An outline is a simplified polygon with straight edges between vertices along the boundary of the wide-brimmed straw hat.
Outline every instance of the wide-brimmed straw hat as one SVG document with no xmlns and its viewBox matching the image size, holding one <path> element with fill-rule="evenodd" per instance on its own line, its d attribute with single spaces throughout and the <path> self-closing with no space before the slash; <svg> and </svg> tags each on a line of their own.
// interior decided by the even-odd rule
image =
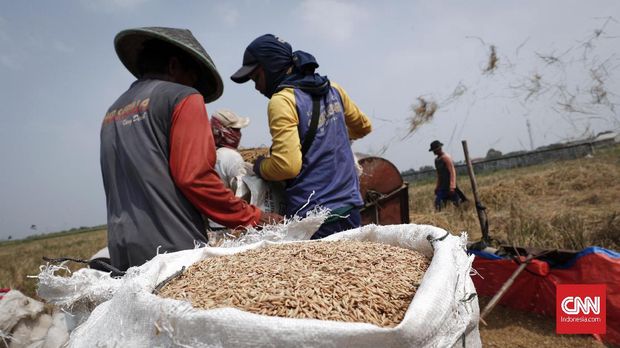
<svg viewBox="0 0 620 348">
<path fill-rule="evenodd" d="M 144 27 L 124 30 L 118 33 L 114 40 L 115 49 L 117 54 L 124 65 L 134 76 L 139 77 L 137 62 L 140 51 L 142 50 L 145 42 L 152 39 L 161 40 L 176 46 L 187 52 L 200 68 L 200 74 L 196 88 L 203 96 L 206 102 L 212 102 L 219 98 L 223 92 L 223 82 L 211 58 L 193 35 L 190 30 L 173 28 L 157 27 Z"/>
<path fill-rule="evenodd" d="M 244 128 L 249 125 L 251 119 L 244 117 L 238 115 L 232 111 L 227 109 L 220 109 L 215 111 L 212 115 L 212 117 L 218 119 L 222 125 L 232 128 Z"/>
</svg>

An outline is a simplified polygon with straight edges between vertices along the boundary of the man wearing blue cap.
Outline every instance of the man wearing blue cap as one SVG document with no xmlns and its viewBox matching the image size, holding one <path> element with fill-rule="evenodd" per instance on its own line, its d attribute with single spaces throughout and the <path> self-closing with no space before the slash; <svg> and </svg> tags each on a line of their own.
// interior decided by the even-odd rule
<svg viewBox="0 0 620 348">
<path fill-rule="evenodd" d="M 352 101 L 342 87 L 332 82 L 326 77 L 315 73 L 318 63 L 311 54 L 301 51 L 293 52 L 290 44 L 270 33 L 257 38 L 246 48 L 243 58 L 243 66 L 230 78 L 240 84 L 253 80 L 258 91 L 270 99 L 268 106 L 268 119 L 272 140 L 270 157 L 258 159 L 254 165 L 254 173 L 265 180 L 286 182 L 286 213 L 290 216 L 294 215 L 303 216 L 317 206 L 329 208 L 332 214 L 312 237 L 312 239 L 322 238 L 334 233 L 360 226 L 361 219 L 359 209 L 363 204 L 350 141 L 363 137 L 372 131 L 370 120 Z"/>
</svg>

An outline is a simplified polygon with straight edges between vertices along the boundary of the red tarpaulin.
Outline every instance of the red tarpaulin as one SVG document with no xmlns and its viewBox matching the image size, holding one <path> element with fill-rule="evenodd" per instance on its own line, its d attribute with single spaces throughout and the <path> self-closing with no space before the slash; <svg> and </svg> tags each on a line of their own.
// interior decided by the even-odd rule
<svg viewBox="0 0 620 348">
<path fill-rule="evenodd" d="M 572 259 L 562 264 L 550 266 L 550 262 L 534 259 L 518 277 L 500 300 L 499 304 L 515 309 L 542 314 L 551 317 L 555 317 L 556 309 L 556 284 L 607 284 L 606 300 L 607 322 L 606 334 L 600 336 L 603 340 L 615 345 L 620 345 L 620 253 L 597 247 L 589 247 L 578 253 Z M 519 266 L 518 261 L 483 252 L 470 251 L 476 255 L 473 266 L 480 276 L 472 276 L 478 295 L 491 297 L 497 293 L 501 287 Z M 526 258 L 522 257 L 521 262 Z"/>
</svg>

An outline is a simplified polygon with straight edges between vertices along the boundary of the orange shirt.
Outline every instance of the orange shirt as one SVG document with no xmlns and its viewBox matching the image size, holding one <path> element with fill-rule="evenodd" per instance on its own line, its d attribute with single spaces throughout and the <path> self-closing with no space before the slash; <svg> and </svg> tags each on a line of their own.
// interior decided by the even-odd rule
<svg viewBox="0 0 620 348">
<path fill-rule="evenodd" d="M 249 225 L 257 225 L 261 211 L 256 207 L 247 203 L 234 195 L 232 191 L 226 188 L 214 169 L 216 161 L 216 148 L 203 98 L 199 93 L 188 96 L 177 105 L 173 113 L 169 144 L 170 148 L 169 164 L 172 177 L 176 185 L 185 196 L 203 215 L 220 224 L 230 228 Z"/>
</svg>

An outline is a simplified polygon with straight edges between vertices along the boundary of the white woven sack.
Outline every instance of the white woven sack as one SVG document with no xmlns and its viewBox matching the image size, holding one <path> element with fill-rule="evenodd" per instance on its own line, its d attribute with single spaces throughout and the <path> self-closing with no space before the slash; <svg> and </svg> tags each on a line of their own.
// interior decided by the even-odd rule
<svg viewBox="0 0 620 348">
<path fill-rule="evenodd" d="M 274 317 L 255 314 L 232 308 L 223 308 L 207 310 L 195 309 L 187 302 L 161 298 L 152 294 L 153 289 L 161 282 L 179 270 L 204 258 L 238 253 L 245 250 L 263 247 L 272 243 L 265 241 L 245 246 L 230 248 L 203 248 L 159 255 L 142 266 L 131 268 L 112 297 L 95 308 L 86 322 L 72 332 L 69 347 L 109 346 L 146 347 L 401 347 L 481 347 L 478 329 L 479 309 L 474 287 L 469 274 L 473 256 L 468 257 L 464 250 L 465 240 L 433 226 L 411 224 L 407 225 L 378 226 L 370 225 L 333 235 L 324 240 L 368 240 L 413 249 L 432 257 L 432 261 L 402 322 L 394 328 L 384 328 L 370 324 Z"/>
</svg>

